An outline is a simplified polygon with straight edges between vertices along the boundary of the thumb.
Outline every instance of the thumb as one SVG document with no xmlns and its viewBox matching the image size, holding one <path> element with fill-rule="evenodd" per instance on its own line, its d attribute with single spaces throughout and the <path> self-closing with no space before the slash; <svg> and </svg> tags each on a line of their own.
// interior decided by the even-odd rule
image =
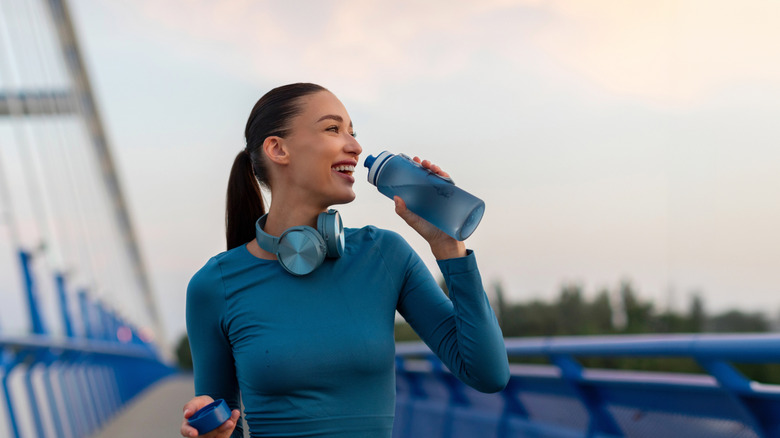
<svg viewBox="0 0 780 438">
<path fill-rule="evenodd" d="M 398 196 L 394 196 L 395 212 L 405 221 L 411 225 L 410 221 L 414 221 L 414 215 L 407 207 L 403 199 Z"/>
<path fill-rule="evenodd" d="M 398 196 L 394 196 L 395 207 L 395 211 L 407 224 L 424 237 L 427 222 L 419 216 L 407 208 L 405 201 Z"/>
<path fill-rule="evenodd" d="M 397 214 L 401 215 L 403 210 L 406 208 L 404 201 L 398 196 L 394 196 L 393 200 L 395 205 L 395 210 Z"/>
</svg>

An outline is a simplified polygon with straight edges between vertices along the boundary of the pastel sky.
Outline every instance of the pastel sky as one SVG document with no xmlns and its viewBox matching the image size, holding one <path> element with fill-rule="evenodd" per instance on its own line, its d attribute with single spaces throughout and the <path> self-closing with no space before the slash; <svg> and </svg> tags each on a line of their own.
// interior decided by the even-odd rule
<svg viewBox="0 0 780 438">
<path fill-rule="evenodd" d="M 485 200 L 487 207 L 483 222 L 467 244 L 476 251 L 485 284 L 502 283 L 511 300 L 552 299 L 562 283 L 580 283 L 589 295 L 627 279 L 660 307 L 686 308 L 691 291 L 701 292 L 711 312 L 733 307 L 764 311 L 774 318 L 780 309 L 780 90 L 780 3 L 771 0 L 725 1 L 574 1 L 510 0 L 395 2 L 344 0 L 281 2 L 250 0 L 212 1 L 202 0 L 70 0 L 71 9 L 153 283 L 170 339 L 184 333 L 184 294 L 189 277 L 213 255 L 223 250 L 224 191 L 232 158 L 243 146 L 243 128 L 252 105 L 265 91 L 287 82 L 318 82 L 337 94 L 349 110 L 366 156 L 386 150 L 427 157 L 450 172 L 459 185 Z M 339 207 L 347 226 L 375 225 L 400 231 L 435 271 L 434 260 L 423 241 L 394 216 L 391 203 L 368 184 L 362 167 L 357 174 L 357 202 Z"/>
</svg>

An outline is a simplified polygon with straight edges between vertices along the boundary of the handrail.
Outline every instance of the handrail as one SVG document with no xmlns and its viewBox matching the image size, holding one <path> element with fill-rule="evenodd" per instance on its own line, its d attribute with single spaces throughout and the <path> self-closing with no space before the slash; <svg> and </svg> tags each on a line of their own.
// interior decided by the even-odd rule
<svg viewBox="0 0 780 438">
<path fill-rule="evenodd" d="M 504 339 L 509 357 L 524 357 L 547 356 L 562 354 L 577 356 L 626 357 L 630 356 L 639 357 L 681 357 L 714 358 L 750 363 L 766 363 L 780 360 L 780 333 L 748 333 L 744 334 L 671 334 L 657 335 L 651 334 L 627 335 L 579 336 L 509 338 Z M 429 348 L 420 342 L 398 342 L 396 346 L 396 354 L 402 356 L 429 356 L 433 355 Z"/>
<path fill-rule="evenodd" d="M 744 334 L 681 334 L 585 336 L 514 338 L 505 339 L 508 356 L 512 358 L 548 358 L 551 365 L 513 365 L 511 379 L 506 389 L 497 395 L 479 394 L 451 377 L 426 345 L 418 342 L 396 344 L 398 387 L 398 399 L 396 425 L 399 431 L 395 436 L 446 436 L 450 438 L 472 436 L 474 430 L 483 430 L 480 436 L 613 437 L 645 436 L 653 429 L 652 436 L 678 437 L 696 436 L 731 437 L 739 429 L 750 436 L 780 438 L 780 385 L 762 384 L 750 380 L 733 367 L 732 363 L 780 363 L 780 334 L 748 333 Z M 656 357 L 689 358 L 697 362 L 708 374 L 690 374 L 637 371 L 598 370 L 585 368 L 577 359 L 588 357 Z"/>
<path fill-rule="evenodd" d="M 159 360 L 157 353 L 150 344 L 123 343 L 116 341 L 109 341 L 89 339 L 69 338 L 63 338 L 59 339 L 44 335 L 10 336 L 0 335 L 0 348 L 21 349 L 42 349 L 56 351 L 115 356 L 142 358 Z"/>
<path fill-rule="evenodd" d="M 705 359 L 737 360 L 741 362 L 749 362 L 760 363 L 780 360 L 780 334 L 679 334 L 657 335 L 625 335 L 595 336 L 511 339 L 506 339 L 507 353 L 513 357 L 564 354 L 578 356 L 595 356 L 608 357 L 629 356 L 690 357 Z"/>
</svg>

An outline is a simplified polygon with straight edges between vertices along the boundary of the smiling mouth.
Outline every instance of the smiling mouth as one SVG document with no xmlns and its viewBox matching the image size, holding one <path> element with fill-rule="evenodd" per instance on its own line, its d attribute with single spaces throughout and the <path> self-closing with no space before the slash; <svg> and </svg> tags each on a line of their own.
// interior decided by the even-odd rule
<svg viewBox="0 0 780 438">
<path fill-rule="evenodd" d="M 353 165 L 336 165 L 338 166 L 333 166 L 332 169 L 339 173 L 344 174 L 350 176 L 352 176 L 355 170 L 355 166 Z"/>
</svg>

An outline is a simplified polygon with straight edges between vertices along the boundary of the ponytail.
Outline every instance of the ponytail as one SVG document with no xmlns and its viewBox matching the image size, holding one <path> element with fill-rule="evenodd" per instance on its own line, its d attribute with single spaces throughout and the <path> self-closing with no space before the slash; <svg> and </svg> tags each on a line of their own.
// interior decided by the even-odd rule
<svg viewBox="0 0 780 438">
<path fill-rule="evenodd" d="M 226 237 L 228 250 L 235 248 L 255 239 L 255 223 L 266 211 L 260 188 L 260 183 L 271 190 L 272 186 L 269 171 L 263 155 L 262 145 L 268 136 L 286 137 L 289 132 L 290 120 L 301 112 L 300 98 L 318 92 L 327 90 L 319 85 L 307 83 L 296 83 L 275 88 L 259 99 L 251 111 L 245 130 L 246 147 L 235 158 L 228 182 L 226 209 Z"/>
<path fill-rule="evenodd" d="M 258 181 L 253 171 L 251 158 L 247 150 L 242 150 L 235 158 L 229 178 L 226 201 L 226 217 L 225 215 L 227 249 L 229 250 L 249 242 L 255 238 L 255 222 L 266 212 Z"/>
</svg>

